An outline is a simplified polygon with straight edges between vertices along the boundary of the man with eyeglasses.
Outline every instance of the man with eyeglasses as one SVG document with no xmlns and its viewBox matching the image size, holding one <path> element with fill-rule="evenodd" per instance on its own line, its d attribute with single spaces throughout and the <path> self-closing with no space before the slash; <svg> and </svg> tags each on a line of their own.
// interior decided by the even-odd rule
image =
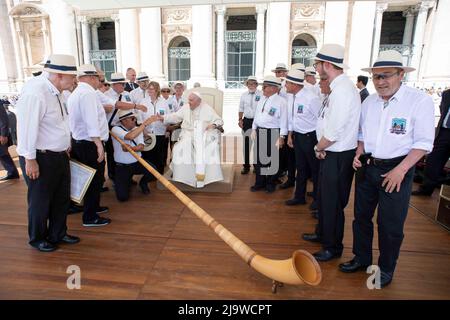
<svg viewBox="0 0 450 320">
<path fill-rule="evenodd" d="M 339 266 L 341 271 L 348 273 L 364 270 L 372 264 L 373 218 L 375 210 L 378 206 L 377 218 L 379 255 L 378 264 L 380 271 L 380 286 L 385 287 L 391 283 L 404 236 L 403 230 L 408 211 L 415 164 L 433 148 L 434 128 L 434 107 L 432 99 L 423 92 L 402 84 L 403 75 L 416 69 L 403 65 L 403 57 L 398 51 L 389 50 L 381 52 L 373 66 L 361 70 L 371 72 L 376 93 L 369 96 L 363 103 L 361 116 L 357 150 L 353 162 L 353 167 L 357 172 L 353 229 L 353 259 Z"/>
<path fill-rule="evenodd" d="M 133 175 L 143 175 L 139 182 L 139 185 L 143 194 L 148 195 L 150 191 L 148 184 L 153 178 L 152 174 L 129 153 L 127 149 L 120 144 L 116 139 L 113 139 L 114 155 L 114 159 L 116 163 L 116 173 L 115 188 L 116 198 L 122 202 L 129 200 L 129 193 L 132 182 Z M 134 151 L 141 157 L 141 152 L 144 148 L 144 141 L 143 132 L 146 126 L 157 120 L 156 115 L 144 120 L 138 127 L 136 122 L 137 114 L 132 110 L 120 110 L 118 113 L 120 123 L 112 128 L 112 132 L 128 145 Z"/>
<path fill-rule="evenodd" d="M 352 161 L 356 150 L 361 103 L 359 95 L 354 84 L 344 72 L 347 67 L 344 63 L 345 48 L 337 44 L 325 44 L 316 55 L 314 66 L 321 77 L 325 75 L 330 83 L 331 92 L 325 105 L 320 109 L 316 130 L 318 143 L 314 147 L 316 157 L 322 160 L 320 165 L 319 184 L 321 196 L 318 204 L 319 218 L 322 233 L 321 237 L 322 247 L 321 251 L 314 253 L 315 258 L 320 261 L 328 261 L 341 256 L 343 249 L 343 240 L 345 219 L 344 210 L 348 203 L 353 177 Z"/>
<path fill-rule="evenodd" d="M 163 83 L 161 86 L 161 95 L 167 102 L 170 99 L 171 95 L 171 90 L 170 86 L 166 83 Z"/>
</svg>

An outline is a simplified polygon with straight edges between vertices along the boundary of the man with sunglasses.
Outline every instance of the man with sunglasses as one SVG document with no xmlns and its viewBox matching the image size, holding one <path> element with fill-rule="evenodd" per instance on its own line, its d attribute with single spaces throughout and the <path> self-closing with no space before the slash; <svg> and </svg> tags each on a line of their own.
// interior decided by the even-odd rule
<svg viewBox="0 0 450 320">
<path fill-rule="evenodd" d="M 432 150 L 434 134 L 434 107 L 432 99 L 423 92 L 402 84 L 403 75 L 416 69 L 403 65 L 403 58 L 398 51 L 389 50 L 382 52 L 372 67 L 361 69 L 371 73 L 376 93 L 369 96 L 363 103 L 361 116 L 357 150 L 353 162 L 354 170 L 364 170 L 364 178 L 356 180 L 353 231 L 353 259 L 339 266 L 341 271 L 348 273 L 364 270 L 372 264 L 373 218 L 376 206 L 378 208 L 377 218 L 379 255 L 378 264 L 380 271 L 380 288 L 389 285 L 392 280 L 404 235 L 403 230 L 408 210 L 415 165 L 423 156 Z"/>
</svg>

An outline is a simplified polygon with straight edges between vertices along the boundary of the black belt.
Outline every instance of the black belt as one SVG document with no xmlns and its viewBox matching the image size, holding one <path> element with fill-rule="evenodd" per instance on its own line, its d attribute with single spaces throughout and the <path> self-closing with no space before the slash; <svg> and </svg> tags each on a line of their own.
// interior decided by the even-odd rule
<svg viewBox="0 0 450 320">
<path fill-rule="evenodd" d="M 134 165 L 138 162 L 137 161 L 132 163 L 127 164 L 121 163 L 116 162 L 116 166 L 123 167 L 129 167 Z"/>
<path fill-rule="evenodd" d="M 385 159 L 380 159 L 372 157 L 369 158 L 370 162 L 368 163 L 371 165 L 377 166 L 390 165 L 396 165 L 400 163 L 405 157 L 406 159 L 406 154 L 405 156 L 395 157 L 397 158 Z"/>
<path fill-rule="evenodd" d="M 95 142 L 87 140 L 77 140 L 72 138 L 72 142 L 78 144 L 95 144 Z M 105 143 L 106 142 L 102 141 L 102 144 L 105 145 Z"/>
<path fill-rule="evenodd" d="M 59 151 L 57 152 L 49 150 L 36 150 L 37 153 L 45 154 L 58 155 L 66 154 L 66 151 Z"/>
</svg>

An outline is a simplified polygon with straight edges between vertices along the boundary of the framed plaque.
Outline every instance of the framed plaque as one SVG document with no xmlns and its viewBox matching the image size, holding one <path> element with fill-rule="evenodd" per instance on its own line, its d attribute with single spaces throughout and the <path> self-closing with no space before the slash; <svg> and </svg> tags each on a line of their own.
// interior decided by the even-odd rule
<svg viewBox="0 0 450 320">
<path fill-rule="evenodd" d="M 77 204 L 81 204 L 84 196 L 96 172 L 96 170 L 75 160 L 70 160 L 71 182 L 71 190 L 70 194 L 71 200 L 77 203 Z"/>
</svg>

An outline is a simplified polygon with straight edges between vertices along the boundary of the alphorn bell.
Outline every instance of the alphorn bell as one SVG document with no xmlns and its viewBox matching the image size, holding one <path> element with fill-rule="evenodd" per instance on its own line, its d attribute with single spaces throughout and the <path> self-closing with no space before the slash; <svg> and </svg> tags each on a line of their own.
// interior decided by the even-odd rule
<svg viewBox="0 0 450 320">
<path fill-rule="evenodd" d="M 116 136 L 113 132 L 110 132 L 112 137 L 118 141 L 123 146 L 151 173 L 170 191 L 200 219 L 208 226 L 227 244 L 249 265 L 257 271 L 269 278 L 273 280 L 273 285 L 272 290 L 275 294 L 278 286 L 285 284 L 297 285 L 304 284 L 315 286 L 321 282 L 322 276 L 320 266 L 312 255 L 308 252 L 304 250 L 296 250 L 293 254 L 291 258 L 284 260 L 277 260 L 269 259 L 259 255 L 212 217 L 205 211 L 183 193 L 156 170 L 131 149 L 129 145 Z"/>
</svg>

